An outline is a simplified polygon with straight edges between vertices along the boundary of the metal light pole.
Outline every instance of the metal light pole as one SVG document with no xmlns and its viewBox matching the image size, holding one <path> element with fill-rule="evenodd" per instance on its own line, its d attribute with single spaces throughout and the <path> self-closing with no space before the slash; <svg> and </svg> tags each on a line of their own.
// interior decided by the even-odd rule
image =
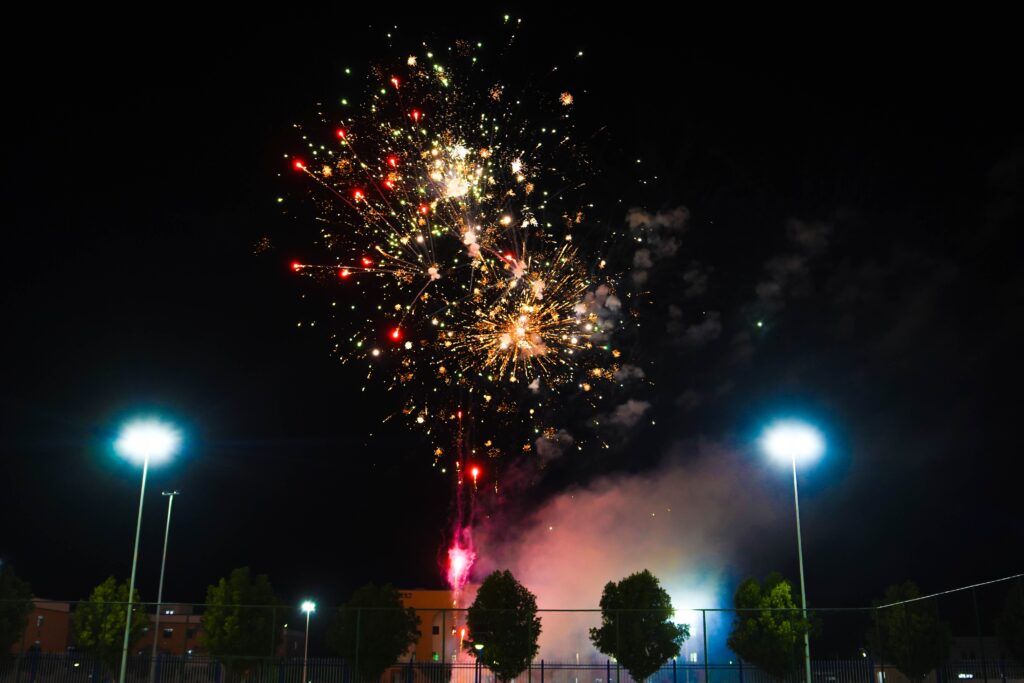
<svg viewBox="0 0 1024 683">
<path fill-rule="evenodd" d="M 808 460 L 818 457 L 824 451 L 824 441 L 820 433 L 809 425 L 796 421 L 783 421 L 770 426 L 762 440 L 763 447 L 770 456 L 780 460 L 789 460 L 792 468 L 794 493 L 802 615 L 807 625 L 807 605 L 799 508 L 799 499 L 797 477 L 797 459 Z M 805 628 L 803 633 L 805 682 L 812 683 L 809 641 L 809 629 Z"/>
<path fill-rule="evenodd" d="M 155 675 L 158 645 L 158 638 L 160 634 L 159 628 L 161 613 L 162 594 L 168 545 L 173 500 L 176 495 L 181 495 L 178 490 L 162 492 L 162 496 L 168 497 L 168 503 L 164 542 L 158 591 L 156 609 L 156 618 L 154 623 L 153 636 L 153 643 L 151 659 L 150 674 L 149 679 L 151 683 L 155 683 Z"/>
<path fill-rule="evenodd" d="M 311 613 L 315 611 L 316 607 L 314 601 L 307 600 L 302 603 L 301 609 L 306 615 L 306 626 L 304 650 L 303 663 L 303 671 L 301 683 L 308 683 L 308 646 L 309 640 L 310 618 Z"/>
<path fill-rule="evenodd" d="M 796 458 L 792 457 L 792 463 L 797 537 L 802 613 L 806 625 L 807 623 L 807 604 L 805 584 L 799 506 L 799 499 L 797 481 Z M 806 683 L 812 683 L 811 674 L 809 639 L 809 629 L 805 627 L 803 636 L 804 646 L 804 656 Z"/>
<path fill-rule="evenodd" d="M 119 676 L 119 683 L 125 683 L 132 614 L 132 609 L 146 480 L 151 459 L 159 461 L 170 457 L 177 449 L 180 439 L 178 433 L 166 424 L 152 420 L 143 420 L 130 423 L 123 429 L 114 445 L 117 451 L 130 459 L 142 461 L 143 467 L 133 555 L 127 600 L 125 626 Z"/>
</svg>

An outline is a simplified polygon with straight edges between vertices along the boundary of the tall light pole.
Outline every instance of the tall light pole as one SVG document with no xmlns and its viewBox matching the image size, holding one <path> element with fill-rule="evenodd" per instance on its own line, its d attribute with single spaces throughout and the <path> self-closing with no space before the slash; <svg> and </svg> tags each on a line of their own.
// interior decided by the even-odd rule
<svg viewBox="0 0 1024 683">
<path fill-rule="evenodd" d="M 125 683 L 127 660 L 132 614 L 132 607 L 146 481 L 150 462 L 159 462 L 167 459 L 178 449 L 180 437 L 177 431 L 163 422 L 148 419 L 129 422 L 122 430 L 114 445 L 116 451 L 123 456 L 137 462 L 141 460 L 143 467 L 134 547 L 127 601 L 125 627 L 119 677 L 119 683 Z"/>
<path fill-rule="evenodd" d="M 791 463 L 793 478 L 801 600 L 802 613 L 805 623 L 807 622 L 807 607 L 799 508 L 799 498 L 797 480 L 797 460 L 808 461 L 817 458 L 824 450 L 824 440 L 819 431 L 809 425 L 799 421 L 782 421 L 769 426 L 762 439 L 762 447 L 773 458 Z M 806 683 L 812 683 L 809 642 L 809 632 L 805 627 L 803 636 L 804 644 L 804 663 Z"/>
<path fill-rule="evenodd" d="M 179 491 L 176 490 L 172 491 L 163 491 L 162 496 L 168 497 L 168 503 L 164 542 L 156 607 L 156 617 L 153 631 L 154 632 L 150 671 L 150 682 L 154 683 L 158 645 L 158 638 L 160 634 L 159 627 L 161 612 L 162 594 L 168 545 L 173 500 L 176 495 L 180 495 Z"/>
<path fill-rule="evenodd" d="M 310 618 L 311 613 L 315 611 L 316 607 L 315 601 L 307 600 L 302 603 L 301 608 L 306 616 L 306 626 L 304 650 L 303 663 L 303 673 L 301 683 L 308 683 L 308 646 L 309 640 Z"/>
</svg>

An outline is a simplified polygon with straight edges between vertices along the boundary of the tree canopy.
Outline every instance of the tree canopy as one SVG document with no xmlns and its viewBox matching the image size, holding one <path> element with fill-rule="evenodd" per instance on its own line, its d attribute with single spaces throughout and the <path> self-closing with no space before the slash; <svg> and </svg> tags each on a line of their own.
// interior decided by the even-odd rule
<svg viewBox="0 0 1024 683">
<path fill-rule="evenodd" d="M 939 616 L 937 604 L 934 600 L 913 600 L 920 597 L 919 589 L 912 581 L 887 587 L 883 600 L 875 602 L 876 608 L 873 612 L 873 628 L 868 634 L 868 641 L 875 657 L 891 663 L 912 681 L 922 679 L 947 659 L 950 645 L 949 629 Z"/>
<path fill-rule="evenodd" d="M 122 651 L 128 599 L 128 581 L 118 583 L 114 577 L 110 576 L 93 590 L 88 599 L 78 605 L 73 615 L 74 632 L 76 645 L 79 649 L 97 656 L 104 667 L 111 668 L 117 665 Z M 137 642 L 149 624 L 149 616 L 138 606 L 141 601 L 137 588 L 133 594 L 132 616 L 129 638 L 129 645 Z"/>
<path fill-rule="evenodd" d="M 1006 597 L 1002 611 L 999 617 L 997 628 L 1000 637 L 1009 654 L 1019 662 L 1024 663 L 1024 580 L 1017 579 L 1011 587 Z"/>
<path fill-rule="evenodd" d="M 590 629 L 590 639 L 599 651 L 616 659 L 636 681 L 641 681 L 655 672 L 669 659 L 679 655 L 681 645 L 690 635 L 689 626 L 673 623 L 674 612 L 670 597 L 653 574 L 647 569 L 624 578 L 620 581 L 606 584 L 601 599 L 601 627 Z"/>
<path fill-rule="evenodd" d="M 356 590 L 349 601 L 339 608 L 328 637 L 330 647 L 338 655 L 353 663 L 358 662 L 358 673 L 363 679 L 378 680 L 387 668 L 398 660 L 418 638 L 420 620 L 413 608 L 404 606 L 398 591 L 388 583 L 378 588 L 375 584 L 367 584 Z"/>
<path fill-rule="evenodd" d="M 510 681 L 528 668 L 538 652 L 538 638 L 541 631 L 541 621 L 537 616 L 536 598 L 527 588 L 517 581 L 509 570 L 493 572 L 483 581 L 472 604 L 467 611 L 467 626 L 469 631 L 465 646 L 469 653 L 494 673 L 500 681 Z"/>
<path fill-rule="evenodd" d="M 271 656 L 276 653 L 283 619 L 275 616 L 275 609 L 281 605 L 266 574 L 252 575 L 249 566 L 233 569 L 229 576 L 208 587 L 206 598 L 207 607 L 203 617 L 203 628 L 201 642 L 210 654 L 219 658 L 230 668 L 243 671 L 251 662 L 251 658 Z"/>
<path fill-rule="evenodd" d="M 32 593 L 29 584 L 16 576 L 12 568 L 0 560 L 0 661 L 9 657 L 13 646 L 22 639 L 27 625 L 28 617 L 32 609 Z"/>
<path fill-rule="evenodd" d="M 776 678 L 781 678 L 798 667 L 803 658 L 803 636 L 810 631 L 810 624 L 794 601 L 791 584 L 778 573 L 772 573 L 761 583 L 755 578 L 748 578 L 739 585 L 734 595 L 734 606 L 737 611 L 727 644 L 738 656 Z"/>
</svg>

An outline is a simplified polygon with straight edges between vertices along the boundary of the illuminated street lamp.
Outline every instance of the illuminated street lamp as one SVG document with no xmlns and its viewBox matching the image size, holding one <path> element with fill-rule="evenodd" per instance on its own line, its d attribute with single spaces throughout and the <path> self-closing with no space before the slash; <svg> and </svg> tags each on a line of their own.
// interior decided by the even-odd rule
<svg viewBox="0 0 1024 683">
<path fill-rule="evenodd" d="M 146 479 L 150 462 L 158 463 L 167 460 L 178 450 L 180 443 L 180 435 L 173 427 L 160 421 L 152 419 L 132 421 L 124 426 L 114 444 L 114 448 L 120 455 L 143 465 L 137 524 L 127 601 L 126 618 L 119 678 L 120 683 L 125 683 L 133 598 Z"/>
<path fill-rule="evenodd" d="M 306 626 L 304 652 L 303 663 L 303 670 L 302 683 L 308 683 L 308 679 L 307 675 L 308 669 L 308 649 L 310 622 L 310 614 L 316 610 L 316 603 L 310 600 L 305 600 L 301 606 L 301 610 L 306 614 Z"/>
<path fill-rule="evenodd" d="M 773 423 L 765 432 L 761 444 L 766 453 L 774 459 L 791 462 L 793 477 L 801 599 L 803 619 L 807 622 L 807 604 L 804 573 L 797 479 L 797 461 L 808 462 L 818 458 L 825 449 L 824 439 L 818 430 L 808 424 L 798 421 L 790 420 Z M 809 632 L 804 629 L 804 659 L 806 683 L 812 683 L 809 644 Z"/>
</svg>

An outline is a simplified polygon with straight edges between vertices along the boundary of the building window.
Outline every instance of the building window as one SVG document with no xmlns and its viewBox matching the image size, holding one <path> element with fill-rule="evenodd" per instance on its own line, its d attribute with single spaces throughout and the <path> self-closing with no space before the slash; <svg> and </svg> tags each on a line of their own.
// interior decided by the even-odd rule
<svg viewBox="0 0 1024 683">
<path fill-rule="evenodd" d="M 173 628 L 164 628 L 163 631 L 163 638 L 171 638 L 173 634 Z"/>
<path fill-rule="evenodd" d="M 435 625 L 432 628 L 432 635 L 439 635 L 439 626 Z"/>
</svg>

